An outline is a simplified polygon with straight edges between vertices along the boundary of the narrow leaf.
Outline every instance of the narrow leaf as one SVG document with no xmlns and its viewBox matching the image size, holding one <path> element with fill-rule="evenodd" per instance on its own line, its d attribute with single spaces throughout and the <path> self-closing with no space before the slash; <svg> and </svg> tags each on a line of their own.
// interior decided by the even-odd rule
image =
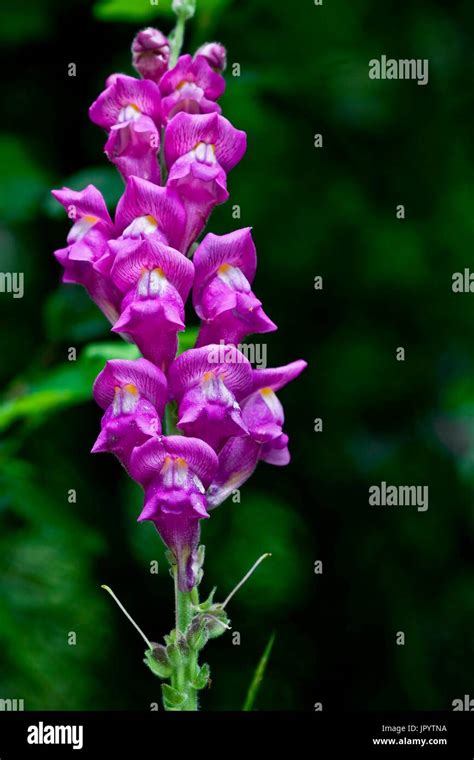
<svg viewBox="0 0 474 760">
<path fill-rule="evenodd" d="M 274 642 L 275 638 L 275 633 L 272 633 L 265 649 L 256 669 L 245 700 L 243 708 L 243 711 L 252 711 L 259 689 L 265 673 L 266 667 L 268 663 Z"/>
</svg>

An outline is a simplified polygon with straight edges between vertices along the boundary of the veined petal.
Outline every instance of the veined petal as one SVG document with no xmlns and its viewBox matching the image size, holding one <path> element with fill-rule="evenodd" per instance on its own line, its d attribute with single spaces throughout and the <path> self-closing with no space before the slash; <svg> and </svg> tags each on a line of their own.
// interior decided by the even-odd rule
<svg viewBox="0 0 474 760">
<path fill-rule="evenodd" d="M 130 385 L 137 389 L 141 397 L 148 400 L 156 409 L 160 417 L 163 415 L 167 397 L 167 380 L 162 371 L 143 357 L 136 360 L 123 360 L 117 359 L 109 360 L 96 379 L 93 389 L 94 399 L 103 409 L 107 409 L 113 402 L 117 386 L 122 387 Z"/>
<path fill-rule="evenodd" d="M 139 177 L 129 177 L 125 191 L 118 203 L 116 211 L 116 225 L 118 230 L 123 231 L 137 218 L 149 216 L 155 220 L 159 230 L 165 235 L 170 246 L 180 251 L 185 227 L 185 211 L 182 203 L 176 193 L 167 188 L 161 187 Z"/>
<path fill-rule="evenodd" d="M 111 227 L 113 226 L 106 204 L 101 192 L 94 185 L 90 184 L 81 191 L 75 191 L 65 187 L 59 190 L 52 190 L 51 193 L 56 200 L 68 211 L 70 218 L 73 222 L 83 217 L 95 217 Z"/>
<path fill-rule="evenodd" d="M 134 245 L 122 245 L 130 241 L 114 241 L 110 243 L 110 247 L 116 255 L 111 270 L 111 278 L 118 288 L 125 293 L 137 283 L 144 270 L 153 270 L 158 267 L 177 291 L 185 303 L 189 294 L 194 275 L 194 267 L 192 261 L 174 249 L 149 236 L 143 240 L 134 241 Z"/>
<path fill-rule="evenodd" d="M 184 393 L 201 381 L 205 375 L 211 373 L 222 378 L 225 385 L 234 395 L 239 400 L 248 394 L 252 379 L 252 369 L 249 361 L 235 346 L 211 344 L 197 349 L 191 349 L 183 353 L 174 361 L 169 370 L 169 376 L 170 389 L 173 397 L 180 399 Z"/>
<path fill-rule="evenodd" d="M 258 462 L 260 446 L 249 437 L 231 438 L 224 446 L 219 455 L 218 470 L 207 492 L 208 500 L 208 508 L 212 509 L 222 503 L 234 490 L 239 488 L 253 473 Z"/>
<path fill-rule="evenodd" d="M 287 365 L 276 368 L 264 369 L 253 369 L 252 392 L 264 388 L 270 388 L 274 391 L 277 391 L 300 375 L 303 370 L 307 367 L 307 362 L 303 360 L 297 360 Z"/>
<path fill-rule="evenodd" d="M 151 117 L 156 124 L 160 124 L 161 112 L 161 97 L 158 85 L 150 80 L 142 80 L 124 75 L 114 76 L 112 83 L 99 96 L 89 109 L 89 116 L 92 121 L 105 129 L 109 129 L 119 121 L 127 117 L 126 108 L 135 109 L 138 115 L 143 114 Z"/>
<path fill-rule="evenodd" d="M 179 58 L 174 68 L 165 73 L 161 79 L 160 84 L 160 91 L 163 96 L 167 96 L 181 87 L 187 82 L 194 83 L 203 90 L 205 97 L 211 100 L 215 100 L 221 96 L 225 89 L 225 81 L 223 77 L 215 72 L 203 56 L 197 57 L 194 61 L 191 55 L 185 54 Z"/>
<path fill-rule="evenodd" d="M 147 485 L 152 479 L 157 477 L 167 457 L 181 457 L 188 466 L 190 471 L 199 478 L 204 488 L 208 488 L 217 470 L 218 462 L 217 456 L 211 447 L 199 439 L 189 438 L 182 436 L 159 436 L 150 440 L 132 453 L 130 472 L 134 478 L 143 485 Z"/>
<path fill-rule="evenodd" d="M 202 291 L 211 278 L 218 272 L 219 268 L 228 265 L 240 269 L 250 284 L 251 284 L 255 276 L 257 262 L 255 246 L 252 239 L 251 228 L 247 227 L 221 236 L 210 233 L 206 235 L 195 252 L 193 259 L 195 270 L 195 277 L 193 289 L 193 305 L 195 306 L 200 303 Z"/>
<path fill-rule="evenodd" d="M 169 169 L 177 159 L 193 150 L 200 143 L 214 146 L 217 161 L 226 172 L 230 171 L 240 160 L 246 151 L 246 136 L 245 132 L 238 130 L 225 118 L 217 114 L 210 114 L 192 115 L 182 112 L 176 115 L 167 125 L 165 135 L 165 158 Z"/>
</svg>

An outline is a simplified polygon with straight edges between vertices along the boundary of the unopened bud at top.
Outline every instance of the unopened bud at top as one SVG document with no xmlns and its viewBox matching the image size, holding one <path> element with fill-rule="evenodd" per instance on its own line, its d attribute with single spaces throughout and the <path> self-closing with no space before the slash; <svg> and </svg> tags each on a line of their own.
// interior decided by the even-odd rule
<svg viewBox="0 0 474 760">
<path fill-rule="evenodd" d="M 167 70 L 170 56 L 170 46 L 167 38 L 159 30 L 149 27 L 139 32 L 134 39 L 132 45 L 132 62 L 134 67 L 141 75 L 144 78 L 154 80 L 156 83 Z"/>
<path fill-rule="evenodd" d="M 227 52 L 225 47 L 221 44 L 217 42 L 209 42 L 211 43 L 206 43 L 199 47 L 195 54 L 195 57 L 199 55 L 203 56 L 214 70 L 221 72 L 225 70 L 227 63 Z"/>
<path fill-rule="evenodd" d="M 181 16 L 185 20 L 192 18 L 195 12 L 196 0 L 172 0 L 172 10 L 177 16 Z"/>
</svg>

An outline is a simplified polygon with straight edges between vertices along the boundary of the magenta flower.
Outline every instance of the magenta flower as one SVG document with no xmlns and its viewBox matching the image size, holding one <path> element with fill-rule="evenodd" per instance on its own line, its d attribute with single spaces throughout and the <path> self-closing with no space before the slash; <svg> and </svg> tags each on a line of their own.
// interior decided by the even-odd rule
<svg viewBox="0 0 474 760">
<path fill-rule="evenodd" d="M 121 241 L 112 241 L 109 246 L 116 255 L 109 275 L 118 289 L 125 294 L 121 307 L 121 316 L 112 328 L 114 332 L 124 333 L 133 339 L 145 357 L 164 370 L 169 366 L 177 352 L 177 332 L 185 329 L 184 304 L 188 296 L 194 276 L 194 267 L 191 261 L 174 249 L 163 244 L 157 237 L 151 235 L 144 239 Z"/>
<path fill-rule="evenodd" d="M 160 173 L 157 155 L 160 145 L 159 129 L 161 124 L 161 100 L 158 85 L 148 79 L 140 80 L 124 75 L 116 75 L 110 79 L 110 84 L 90 107 L 89 114 L 91 120 L 108 131 L 108 139 L 105 146 L 105 151 L 108 157 L 117 167 L 125 179 L 133 175 L 155 182 L 160 182 Z"/>
<path fill-rule="evenodd" d="M 92 449 L 94 453 L 107 451 L 115 454 L 127 470 L 130 464 L 130 457 L 134 448 L 141 445 L 150 438 L 161 434 L 161 422 L 167 398 L 167 382 L 163 373 L 146 359 L 139 359 L 134 361 L 120 360 L 110 360 L 95 381 L 93 392 L 95 400 L 105 411 L 101 424 L 101 431 Z"/>
<path fill-rule="evenodd" d="M 118 240 L 136 240 L 151 236 L 178 250 L 182 250 L 186 219 L 185 209 L 177 194 L 170 189 L 161 187 L 138 177 L 130 177 L 127 182 L 126 188 L 117 205 L 115 217 L 116 230 L 122 231 Z"/>
<path fill-rule="evenodd" d="M 167 70 L 170 56 L 170 47 L 168 39 L 164 36 L 162 32 L 154 28 L 148 27 L 137 34 L 134 39 L 132 45 L 132 62 L 134 67 L 143 78 L 152 80 L 157 83 L 165 72 Z"/>
<path fill-rule="evenodd" d="M 256 252 L 250 228 L 245 228 L 220 236 L 208 233 L 194 254 L 195 276 L 193 290 L 193 305 L 202 322 L 198 339 L 197 346 L 221 342 L 237 344 L 250 334 L 272 332 L 278 328 L 265 314 L 261 303 L 251 290 L 251 284 L 254 278 L 256 269 Z"/>
<path fill-rule="evenodd" d="M 120 303 L 120 295 L 109 279 L 95 269 L 95 265 L 106 253 L 108 240 L 114 236 L 114 227 L 102 195 L 93 185 L 88 185 L 84 190 L 78 192 L 65 187 L 61 190 L 53 190 L 52 194 L 64 207 L 73 223 L 67 238 L 68 247 L 55 251 L 55 256 L 64 269 L 63 282 L 80 284 L 85 287 L 89 295 L 112 323 L 117 319 Z"/>
<path fill-rule="evenodd" d="M 175 360 L 170 368 L 168 376 L 171 396 L 177 400 L 179 416 L 177 426 L 188 435 L 199 437 L 218 451 L 229 437 L 239 436 L 247 434 L 247 427 L 243 420 L 239 401 L 250 393 L 252 382 L 252 368 L 245 356 L 233 346 L 210 345 L 200 348 L 188 350 Z"/>
<path fill-rule="evenodd" d="M 225 202 L 228 198 L 227 185 L 227 173 L 240 161 L 246 150 L 246 133 L 232 127 L 229 121 L 217 114 L 195 115 L 180 113 L 166 127 L 164 152 L 169 171 L 167 186 L 177 191 L 185 204 L 187 212 L 187 221 L 185 239 L 187 246 L 198 236 L 204 227 L 208 217 L 215 205 Z"/>
<path fill-rule="evenodd" d="M 198 654 L 207 641 L 230 627 L 225 608 L 233 593 L 221 605 L 210 598 L 200 603 L 198 587 L 203 574 L 204 546 L 199 547 L 200 521 L 251 475 L 260 460 L 280 466 L 289 463 L 288 437 L 284 431 L 284 409 L 276 393 L 307 366 L 302 360 L 275 369 L 255 370 L 237 345 L 249 334 L 276 331 L 252 289 L 257 263 L 250 227 L 222 235 L 207 234 L 199 245 L 194 245 L 215 206 L 228 200 L 227 176 L 246 152 L 246 134 L 220 115 L 221 109 L 216 102 L 225 89 L 226 49 L 217 42 L 203 44 L 193 56 L 180 54 L 186 21 L 194 15 L 195 0 L 172 0 L 178 23 L 168 38 L 152 27 L 139 31 L 132 43 L 132 63 L 143 79 L 117 73 L 108 77 L 105 89 L 90 108 L 90 119 L 107 131 L 106 153 L 127 182 L 112 221 L 101 193 L 92 184 L 79 193 L 65 188 L 52 192 L 73 221 L 66 247 L 54 253 L 64 268 L 63 281 L 81 283 L 112 322 L 112 331 L 135 344 L 143 356 L 135 361 L 109 360 L 94 382 L 93 396 L 103 411 L 100 433 L 91 451 L 113 453 L 144 490 L 144 504 L 138 521 L 152 521 L 165 544 L 175 584 L 176 624 L 163 645 L 146 643 L 145 661 L 154 674 L 171 681 L 163 686 L 163 703 L 166 710 L 197 710 L 197 692 L 209 683 L 209 666 L 198 664 Z M 192 288 L 194 311 L 202 323 L 195 346 L 178 355 L 178 333 L 186 328 L 186 304 Z M 185 346 L 194 340 L 192 327 L 184 337 Z"/>
<path fill-rule="evenodd" d="M 282 430 L 284 419 L 283 408 L 275 393 L 299 375 L 308 364 L 303 360 L 298 360 L 287 365 L 273 369 L 258 369 L 252 371 L 251 392 L 241 400 L 242 418 L 249 434 L 244 438 L 230 438 L 219 454 L 219 465 L 216 477 L 210 487 L 208 494 L 208 506 L 215 507 L 222 503 L 233 490 L 240 487 L 252 474 L 259 460 L 275 465 L 282 466 L 289 463 L 288 437 Z"/>
<path fill-rule="evenodd" d="M 213 70 L 218 72 L 222 72 L 226 69 L 227 61 L 227 55 L 226 48 L 221 44 L 217 42 L 213 42 L 209 43 L 206 43 L 199 47 L 195 54 L 195 60 L 199 56 L 204 57 Z"/>
<path fill-rule="evenodd" d="M 208 517 L 205 492 L 212 480 L 217 468 L 217 455 L 206 443 L 195 438 L 186 438 L 182 436 L 160 436 L 133 450 L 131 461 L 131 474 L 145 489 L 145 504 L 138 521 L 149 520 L 153 522 L 164 542 L 174 554 L 178 569 L 178 583 L 180 591 L 189 591 L 195 586 L 198 567 L 197 558 L 197 550 L 200 532 L 199 521 Z"/>
<path fill-rule="evenodd" d="M 166 72 L 161 79 L 159 85 L 162 98 L 162 113 L 165 118 L 170 119 L 180 111 L 184 111 L 191 114 L 220 113 L 222 108 L 215 102 L 225 91 L 225 81 L 222 76 L 212 69 L 205 57 L 199 55 L 194 61 L 191 55 L 183 55 L 178 60 L 175 67 Z"/>
</svg>

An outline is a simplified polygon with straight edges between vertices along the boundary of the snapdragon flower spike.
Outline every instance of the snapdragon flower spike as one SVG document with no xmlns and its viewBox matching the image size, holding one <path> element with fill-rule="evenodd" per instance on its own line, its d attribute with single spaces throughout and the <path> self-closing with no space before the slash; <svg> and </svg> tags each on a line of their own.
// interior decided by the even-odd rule
<svg viewBox="0 0 474 760">
<path fill-rule="evenodd" d="M 165 73 L 161 79 L 159 85 L 162 98 L 162 115 L 169 120 L 180 111 L 195 114 L 209 113 L 213 112 L 220 113 L 222 108 L 215 102 L 225 91 L 225 81 L 221 75 L 212 69 L 205 57 L 199 55 L 193 60 L 191 55 L 186 54 L 181 56 L 174 67 Z"/>
<path fill-rule="evenodd" d="M 124 75 L 116 75 L 110 80 L 110 84 L 91 106 L 88 112 L 91 120 L 108 131 L 108 139 L 105 145 L 105 151 L 108 157 L 117 167 L 125 179 L 133 175 L 158 183 L 161 179 L 157 155 L 160 145 L 160 137 L 159 130 L 161 123 L 160 93 L 157 84 L 147 79 L 141 80 Z"/>
<path fill-rule="evenodd" d="M 161 434 L 161 419 L 163 415 L 167 397 L 167 381 L 163 373 L 146 359 L 141 358 L 134 361 L 124 360 L 109 360 L 94 382 L 93 394 L 96 401 L 105 411 L 101 424 L 101 431 L 91 452 L 113 452 L 125 467 L 129 470 L 131 453 L 136 446 L 140 446 L 149 439 Z"/>
<path fill-rule="evenodd" d="M 227 174 L 242 158 L 246 149 L 246 132 L 235 129 L 228 120 L 218 114 L 194 115 L 179 112 L 166 127 L 164 153 L 169 173 L 166 186 L 177 191 L 186 204 L 187 220 L 185 239 L 187 247 L 198 236 L 204 227 L 208 217 L 215 205 L 225 202 L 228 198 L 227 183 Z"/>
<path fill-rule="evenodd" d="M 132 452 L 130 469 L 132 476 L 143 486 L 145 493 L 144 507 L 138 519 L 140 521 L 149 520 L 153 522 L 166 546 L 172 551 L 176 559 L 178 571 L 178 586 L 180 591 L 190 591 L 196 583 L 199 565 L 197 555 L 200 532 L 200 520 L 208 517 L 205 492 L 214 477 L 217 467 L 217 454 L 202 440 L 181 436 L 160 436 L 151 439 Z"/>
<path fill-rule="evenodd" d="M 252 377 L 252 368 L 246 357 L 234 346 L 214 345 L 188 350 L 175 359 L 169 370 L 168 378 L 171 396 L 178 401 L 178 418 L 177 427 L 183 430 L 187 435 L 199 437 L 218 451 L 229 437 L 247 435 L 247 428 L 243 421 L 239 400 L 245 397 L 251 391 Z"/>
<path fill-rule="evenodd" d="M 168 68 L 170 53 L 170 47 L 168 39 L 159 30 L 149 27 L 137 33 L 132 44 L 132 62 L 134 67 L 143 78 L 152 80 L 157 83 Z"/>
<path fill-rule="evenodd" d="M 195 59 L 199 56 L 203 56 L 214 71 L 221 72 L 226 69 L 227 61 L 227 55 L 226 48 L 221 43 L 215 42 L 206 43 L 198 48 L 195 54 Z"/>
<path fill-rule="evenodd" d="M 125 294 L 120 317 L 112 329 L 115 332 L 124 333 L 132 337 L 144 356 L 165 371 L 177 353 L 177 332 L 185 329 L 185 312 L 184 305 L 192 284 L 194 273 L 194 267 L 191 261 L 174 249 L 165 245 L 151 235 L 147 239 L 131 240 L 125 245 L 119 241 L 114 241 L 109 244 L 115 254 L 110 276 L 115 285 Z"/>
<path fill-rule="evenodd" d="M 256 252 L 250 228 L 245 228 L 220 236 L 210 233 L 204 238 L 194 254 L 195 277 L 193 289 L 193 305 L 202 323 L 196 346 L 221 342 L 237 344 L 250 334 L 271 332 L 277 329 L 276 325 L 269 319 L 263 310 L 262 305 L 251 290 L 251 284 L 254 278 L 256 269 Z"/>
<path fill-rule="evenodd" d="M 65 187 L 60 190 L 51 191 L 56 200 L 64 207 L 73 223 L 67 238 L 68 247 L 55 251 L 55 256 L 64 269 L 63 282 L 80 284 L 85 287 L 89 295 L 112 323 L 117 319 L 121 299 L 120 295 L 108 278 L 95 269 L 95 265 L 106 253 L 108 240 L 114 236 L 114 227 L 102 195 L 99 190 L 92 185 L 88 185 L 83 191 L 75 191 Z"/>
<path fill-rule="evenodd" d="M 115 216 L 115 222 L 116 228 L 120 233 L 117 239 L 121 241 L 134 241 L 151 237 L 179 251 L 183 250 L 183 239 L 185 232 L 186 216 L 184 207 L 177 194 L 168 188 L 161 187 L 153 183 L 137 177 L 130 177 L 127 182 L 125 190 L 117 205 Z"/>
<path fill-rule="evenodd" d="M 251 475 L 260 460 L 279 466 L 283 466 L 289 463 L 288 437 L 282 430 L 284 419 L 283 408 L 275 393 L 298 376 L 308 364 L 303 360 L 298 360 L 285 366 L 272 369 L 253 369 L 251 392 L 241 401 L 242 417 L 248 430 L 248 435 L 243 438 L 231 438 L 225 445 L 219 454 L 219 467 L 215 478 L 208 491 L 208 505 L 212 508 L 222 503 L 233 490 L 240 487 Z"/>
</svg>

